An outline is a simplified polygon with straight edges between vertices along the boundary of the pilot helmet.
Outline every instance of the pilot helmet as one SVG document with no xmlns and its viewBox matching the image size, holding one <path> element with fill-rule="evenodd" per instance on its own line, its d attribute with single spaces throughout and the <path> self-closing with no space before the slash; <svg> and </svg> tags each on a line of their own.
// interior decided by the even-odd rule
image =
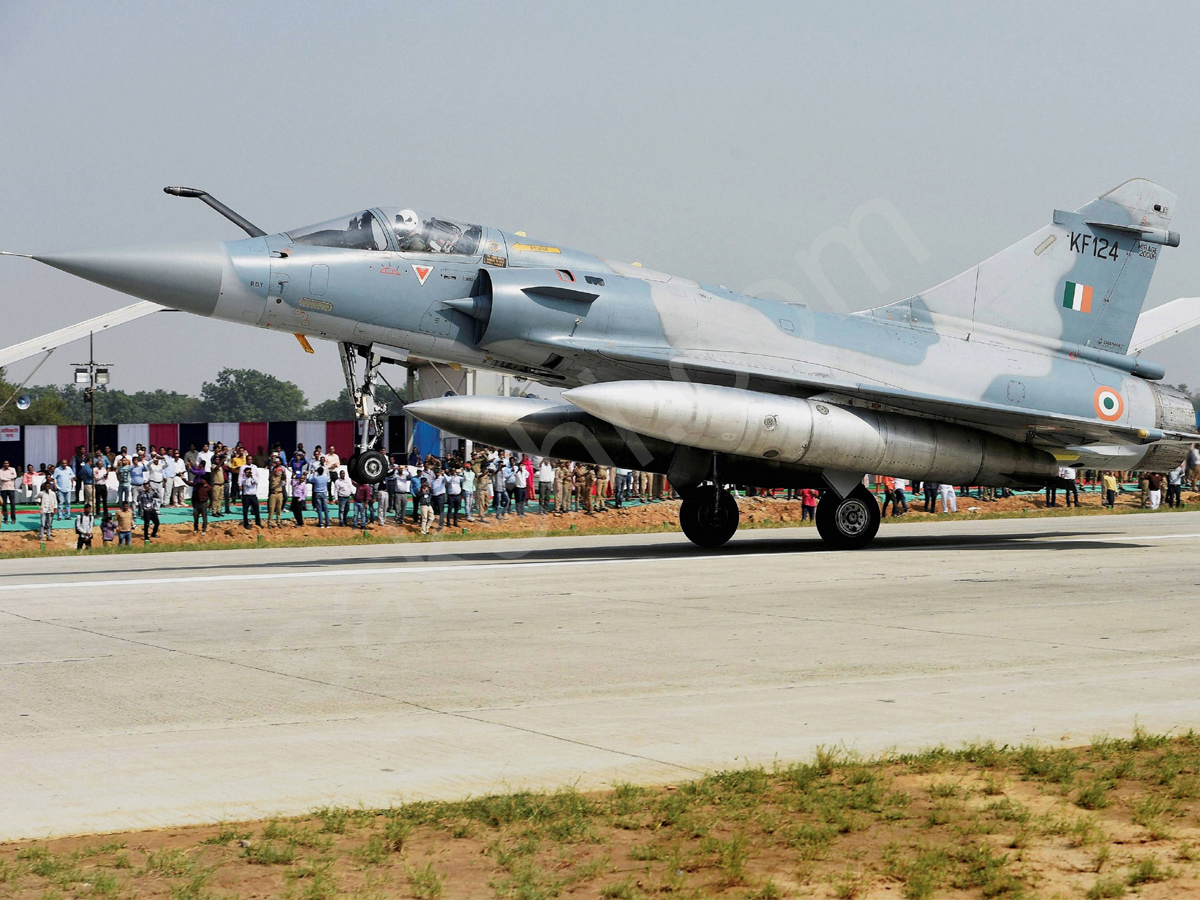
<svg viewBox="0 0 1200 900">
<path fill-rule="evenodd" d="M 398 232 L 412 232 L 417 230 L 419 226 L 419 221 L 414 211 L 406 209 L 400 211 L 395 218 L 395 230 Z"/>
</svg>

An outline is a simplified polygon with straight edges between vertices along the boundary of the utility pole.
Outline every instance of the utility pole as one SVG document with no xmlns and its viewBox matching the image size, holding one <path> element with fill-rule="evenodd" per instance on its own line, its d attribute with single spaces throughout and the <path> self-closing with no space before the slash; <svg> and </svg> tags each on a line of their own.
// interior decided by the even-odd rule
<svg viewBox="0 0 1200 900">
<path fill-rule="evenodd" d="M 87 363 L 75 363 L 75 384 L 86 384 L 84 391 L 85 402 L 90 405 L 90 421 L 85 449 L 85 458 L 89 459 L 95 448 L 95 394 L 97 385 L 106 385 L 110 382 L 109 368 L 111 364 L 103 363 L 97 363 L 94 358 L 94 332 L 89 332 L 89 359 Z"/>
</svg>

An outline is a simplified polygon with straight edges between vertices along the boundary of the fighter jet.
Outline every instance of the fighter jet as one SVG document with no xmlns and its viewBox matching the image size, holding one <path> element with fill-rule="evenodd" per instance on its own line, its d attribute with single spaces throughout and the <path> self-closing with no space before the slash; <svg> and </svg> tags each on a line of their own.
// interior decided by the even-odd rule
<svg viewBox="0 0 1200 900">
<path fill-rule="evenodd" d="M 168 187 L 166 193 L 201 199 L 245 230 L 247 239 L 182 246 L 33 255 L 40 263 L 166 307 L 337 343 L 360 425 L 351 477 L 376 483 L 387 473 L 374 395 L 382 364 L 421 358 L 517 374 L 565 389 L 557 401 L 515 397 L 453 396 L 407 404 L 413 416 L 460 436 L 533 454 L 663 473 L 682 497 L 680 520 L 685 534 L 700 547 L 720 547 L 736 532 L 740 512 L 728 485 L 822 488 L 816 528 L 831 549 L 866 548 L 881 526 L 879 505 L 862 481 L 868 472 L 952 484 L 1028 487 L 1056 484 L 1061 466 L 1168 471 L 1200 436 L 1189 398 L 1162 383 L 1164 369 L 1131 353 L 1131 340 L 1160 251 L 1180 243 L 1170 224 L 1177 197 L 1151 182 L 1135 178 L 1072 211 L 1054 210 L 1049 224 L 960 275 L 908 299 L 853 314 L 837 314 L 751 296 L 499 230 L 407 208 L 375 207 L 322 223 L 268 234 L 200 189 Z"/>
</svg>

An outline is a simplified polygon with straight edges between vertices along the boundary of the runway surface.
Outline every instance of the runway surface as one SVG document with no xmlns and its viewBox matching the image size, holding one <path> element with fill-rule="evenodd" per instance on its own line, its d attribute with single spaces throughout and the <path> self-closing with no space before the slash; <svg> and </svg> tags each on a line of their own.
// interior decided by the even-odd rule
<svg viewBox="0 0 1200 900">
<path fill-rule="evenodd" d="M 1200 513 L 885 526 L 871 551 L 849 554 L 826 553 L 812 529 L 744 531 L 719 552 L 698 552 L 677 534 L 11 560 L 0 563 L 0 840 L 300 813 L 321 804 L 385 805 L 409 799 L 459 797 L 512 787 L 605 786 L 615 780 L 668 782 L 723 767 L 808 757 L 817 745 L 844 745 L 867 753 L 973 740 L 1083 742 L 1098 733 L 1124 734 L 1138 721 L 1153 731 L 1200 726 Z"/>
</svg>

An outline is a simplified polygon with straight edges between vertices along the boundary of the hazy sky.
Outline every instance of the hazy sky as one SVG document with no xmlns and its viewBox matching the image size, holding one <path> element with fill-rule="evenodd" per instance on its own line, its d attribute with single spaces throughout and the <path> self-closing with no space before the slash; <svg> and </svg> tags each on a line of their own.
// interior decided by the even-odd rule
<svg viewBox="0 0 1200 900">
<path fill-rule="evenodd" d="M 849 225 L 856 210 L 884 210 L 920 240 L 915 254 L 883 216 L 867 217 L 860 233 L 877 270 L 874 280 L 838 245 L 819 257 L 838 301 L 856 310 L 903 298 L 958 273 L 1049 222 L 1053 208 L 1074 208 L 1132 176 L 1153 179 L 1181 195 L 1175 223 L 1183 245 L 1161 256 L 1147 305 L 1200 293 L 1199 8 L 1181 4 L 979 4 L 387 3 L 363 13 L 330 3 L 179 4 L 0 2 L 0 249 L 34 252 L 243 236 L 200 202 L 165 196 L 164 184 L 201 186 L 269 232 L 376 205 L 415 206 L 729 287 L 829 305 L 801 263 L 832 227 Z M 98 340 L 97 357 L 116 363 L 112 385 L 130 390 L 159 387 L 195 392 L 222 367 L 256 367 L 297 382 L 314 402 L 335 395 L 343 383 L 333 344 L 307 357 L 290 336 L 173 313 L 123 326 Z M 0 347 L 132 302 L 121 295 L 22 259 L 0 259 Z M 1168 366 L 1168 381 L 1200 385 L 1196 332 L 1146 353 Z M 59 350 L 37 375 L 37 383 L 67 381 L 87 342 Z"/>
</svg>

